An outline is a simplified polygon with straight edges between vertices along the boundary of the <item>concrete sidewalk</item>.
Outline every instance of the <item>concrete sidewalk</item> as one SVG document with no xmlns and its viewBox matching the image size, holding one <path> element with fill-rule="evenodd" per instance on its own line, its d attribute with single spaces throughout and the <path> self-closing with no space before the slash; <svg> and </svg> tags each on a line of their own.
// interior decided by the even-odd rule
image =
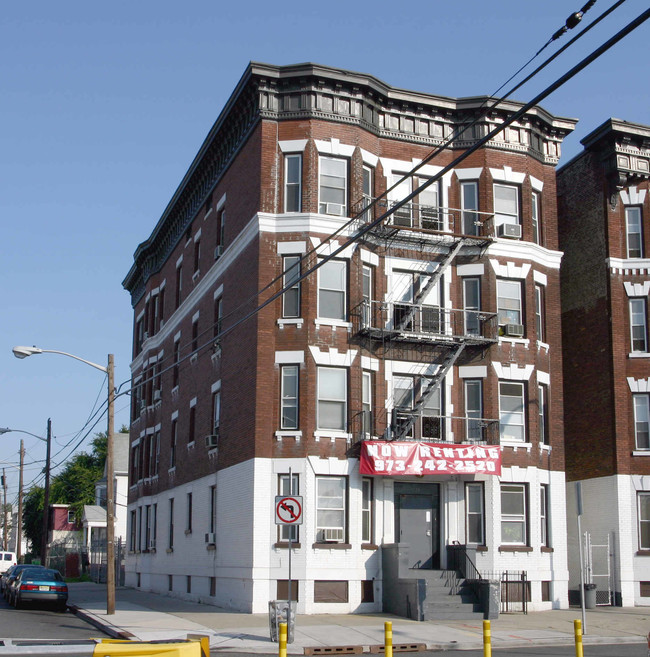
<svg viewBox="0 0 650 657">
<path fill-rule="evenodd" d="M 106 586 L 91 583 L 71 583 L 69 605 L 75 613 L 112 636 L 137 640 L 165 640 L 185 639 L 189 633 L 209 636 L 211 651 L 259 653 L 277 653 L 278 646 L 270 640 L 268 614 L 245 614 L 124 587 L 117 589 L 115 615 L 106 616 Z M 437 621 L 417 622 L 386 614 L 343 615 L 333 614 L 312 616 L 298 615 L 295 624 L 295 641 L 287 647 L 290 654 L 303 654 L 307 651 L 326 652 L 326 648 L 359 646 L 366 653 L 374 646 L 384 645 L 384 621 L 393 621 L 393 646 L 408 645 L 430 650 L 482 648 L 482 621 Z M 520 614 L 503 614 L 491 623 L 493 649 L 512 647 L 574 643 L 574 620 L 582 618 L 580 608 Z M 650 607 L 621 608 L 613 607 L 600 607 L 586 612 L 586 627 L 582 643 L 645 643 L 650 629 Z"/>
</svg>

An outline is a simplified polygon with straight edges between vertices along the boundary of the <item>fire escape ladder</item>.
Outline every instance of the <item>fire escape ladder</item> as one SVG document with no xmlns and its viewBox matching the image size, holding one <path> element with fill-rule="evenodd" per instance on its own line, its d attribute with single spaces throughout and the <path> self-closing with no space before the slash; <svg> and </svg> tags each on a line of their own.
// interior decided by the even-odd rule
<svg viewBox="0 0 650 657">
<path fill-rule="evenodd" d="M 406 327 L 410 325 L 421 302 L 426 296 L 438 283 L 441 279 L 444 273 L 460 250 L 466 241 L 461 237 L 454 245 L 440 263 L 437 269 L 418 293 L 414 296 L 413 303 L 400 319 L 399 325 L 394 328 L 400 332 L 404 331 Z"/>
<path fill-rule="evenodd" d="M 428 379 L 428 384 L 421 391 L 419 398 L 415 403 L 412 411 L 409 411 L 407 416 L 400 420 L 399 424 L 395 426 L 393 433 L 393 440 L 401 440 L 409 434 L 419 414 L 431 397 L 439 387 L 449 371 L 465 348 L 465 342 L 461 342 L 451 347 L 435 373 L 434 376 Z"/>
</svg>

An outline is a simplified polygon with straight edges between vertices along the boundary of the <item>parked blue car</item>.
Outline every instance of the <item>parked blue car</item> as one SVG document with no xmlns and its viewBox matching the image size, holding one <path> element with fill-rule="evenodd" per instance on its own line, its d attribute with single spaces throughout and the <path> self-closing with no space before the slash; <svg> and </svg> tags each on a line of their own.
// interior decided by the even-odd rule
<svg viewBox="0 0 650 657">
<path fill-rule="evenodd" d="M 60 611 L 64 612 L 67 608 L 68 592 L 68 587 L 60 573 L 56 570 L 42 568 L 44 569 L 26 569 L 21 572 L 13 583 L 10 590 L 10 602 L 17 609 L 27 603 L 45 603 L 54 605 Z"/>
</svg>

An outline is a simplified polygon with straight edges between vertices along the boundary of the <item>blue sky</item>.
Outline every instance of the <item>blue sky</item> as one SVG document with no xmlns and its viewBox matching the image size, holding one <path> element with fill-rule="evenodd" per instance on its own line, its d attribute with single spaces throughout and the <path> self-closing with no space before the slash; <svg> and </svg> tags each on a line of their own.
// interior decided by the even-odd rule
<svg viewBox="0 0 650 657">
<path fill-rule="evenodd" d="M 208 131 L 250 60 L 283 65 L 308 61 L 368 73 L 398 87 L 448 96 L 470 96 L 492 93 L 528 60 L 583 2 L 566 0 L 524 3 L 508 0 L 423 3 L 398 7 L 395 2 L 291 2 L 231 4 L 192 0 L 183 2 L 116 0 L 109 4 L 69 1 L 56 3 L 38 1 L 4 4 L 0 43 L 0 211 L 3 240 L 0 346 L 0 427 L 11 427 L 44 436 L 48 416 L 52 418 L 54 465 L 64 459 L 78 442 L 96 401 L 106 398 L 106 380 L 98 371 L 66 357 L 46 354 L 19 361 L 10 353 L 13 346 L 23 344 L 70 352 L 103 365 L 109 352 L 115 354 L 117 385 L 129 379 L 132 329 L 130 298 L 121 286 L 138 244 L 148 237 Z M 580 151 L 580 139 L 611 116 L 650 125 L 647 61 L 650 26 L 649 21 L 542 104 L 552 113 L 580 119 L 577 130 L 565 141 L 563 163 Z M 529 99 L 647 8 L 647 0 L 629 0 L 514 97 L 520 101 Z M 9 500 L 16 499 L 19 440 L 23 437 L 27 451 L 26 485 L 43 469 L 44 445 L 33 437 L 16 433 L 0 436 L 0 467 L 7 468 Z M 128 397 L 116 404 L 116 426 L 128 422 Z M 581 26 L 588 24 L 610 5 L 599 1 L 586 15 Z M 105 415 L 91 434 L 106 427 Z M 562 45 L 574 31 L 557 42 Z"/>
</svg>

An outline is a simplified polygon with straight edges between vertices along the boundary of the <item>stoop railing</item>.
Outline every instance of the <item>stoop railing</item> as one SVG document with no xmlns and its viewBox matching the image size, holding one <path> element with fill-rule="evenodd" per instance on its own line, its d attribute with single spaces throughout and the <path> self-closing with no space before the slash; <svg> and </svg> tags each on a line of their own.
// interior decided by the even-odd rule
<svg viewBox="0 0 650 657">
<path fill-rule="evenodd" d="M 467 583 L 476 597 L 477 600 L 481 600 L 481 591 L 484 580 L 467 551 L 466 546 L 456 542 L 447 546 L 448 565 L 448 569 L 457 571 L 460 575 Z"/>
</svg>

